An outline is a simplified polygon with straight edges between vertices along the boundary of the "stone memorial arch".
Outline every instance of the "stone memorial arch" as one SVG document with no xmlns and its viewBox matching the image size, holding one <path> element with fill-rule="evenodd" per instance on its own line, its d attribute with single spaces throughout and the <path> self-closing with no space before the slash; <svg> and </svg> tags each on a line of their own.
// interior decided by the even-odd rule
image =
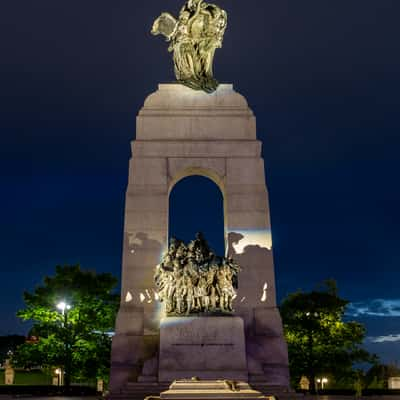
<svg viewBox="0 0 400 400">
<path fill-rule="evenodd" d="M 214 181 L 221 190 L 224 201 L 225 250 L 243 267 L 239 277 L 239 287 L 234 306 L 235 316 L 241 320 L 237 337 L 243 334 L 244 341 L 236 352 L 239 367 L 233 368 L 226 378 L 236 378 L 283 387 L 289 387 L 287 348 L 283 336 L 281 319 L 276 305 L 275 282 L 268 197 L 260 142 L 256 136 L 256 120 L 244 97 L 237 93 L 230 84 L 221 84 L 213 94 L 196 91 L 179 84 L 160 84 L 157 91 L 147 98 L 137 117 L 136 139 L 132 143 L 132 158 L 130 162 L 125 211 L 121 306 L 118 314 L 112 352 L 111 391 L 117 391 L 130 381 L 149 382 L 163 382 L 181 378 L 186 367 L 182 354 L 171 355 L 181 363 L 179 371 L 163 363 L 165 359 L 160 344 L 160 331 L 163 309 L 158 299 L 154 283 L 154 269 L 168 245 L 169 195 L 178 180 L 191 175 L 202 175 Z M 223 371 L 230 370 L 211 360 L 205 360 L 206 366 L 196 376 L 208 378 L 224 378 Z M 227 323 L 223 318 L 215 325 Z M 202 354 L 209 354 L 202 346 Z"/>
</svg>

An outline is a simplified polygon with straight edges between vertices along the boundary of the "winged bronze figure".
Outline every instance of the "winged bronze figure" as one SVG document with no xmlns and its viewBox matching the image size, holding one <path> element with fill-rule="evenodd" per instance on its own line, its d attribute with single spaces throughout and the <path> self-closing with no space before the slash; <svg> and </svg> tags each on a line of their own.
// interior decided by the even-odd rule
<svg viewBox="0 0 400 400">
<path fill-rule="evenodd" d="M 202 90 L 208 93 L 214 92 L 218 86 L 218 82 L 213 76 L 213 61 L 216 48 L 222 47 L 223 38 L 227 25 L 227 13 L 218 6 L 204 2 L 204 0 L 188 0 L 181 9 L 178 19 L 166 12 L 162 13 L 154 22 L 151 32 L 154 35 L 163 35 L 170 44 L 168 50 L 169 52 L 173 52 L 174 68 L 177 81 L 195 90 Z"/>
</svg>

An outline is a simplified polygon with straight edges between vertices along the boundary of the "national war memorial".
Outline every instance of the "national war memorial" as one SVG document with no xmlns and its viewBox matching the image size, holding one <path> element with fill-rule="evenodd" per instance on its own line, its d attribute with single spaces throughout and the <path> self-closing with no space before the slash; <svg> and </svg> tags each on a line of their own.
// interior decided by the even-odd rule
<svg viewBox="0 0 400 400">
<path fill-rule="evenodd" d="M 110 385 L 111 397 L 129 392 L 129 387 L 154 388 L 155 393 L 175 382 L 175 387 L 204 387 L 221 390 L 219 382 L 240 382 L 244 394 L 248 390 L 248 398 L 258 397 L 248 384 L 284 390 L 289 388 L 288 356 L 279 311 L 276 304 L 275 281 L 268 196 L 261 153 L 262 143 L 257 139 L 255 118 L 244 97 L 235 91 L 232 84 L 218 84 L 212 72 L 214 52 L 221 46 L 227 23 L 227 13 L 217 6 L 200 0 L 189 0 L 183 5 L 178 18 L 164 12 L 154 23 L 151 33 L 163 35 L 169 43 L 169 50 L 172 54 L 177 83 L 159 84 L 158 89 L 147 97 L 136 121 L 136 138 L 133 142 L 126 196 L 122 272 L 121 304 L 116 323 L 116 331 L 113 341 Z M 210 179 L 220 188 L 224 203 L 225 255 L 214 254 L 201 233 L 188 244 L 168 236 L 169 214 L 169 196 L 175 184 L 183 178 L 198 174 Z M 230 387 L 233 397 L 236 387 Z"/>
</svg>

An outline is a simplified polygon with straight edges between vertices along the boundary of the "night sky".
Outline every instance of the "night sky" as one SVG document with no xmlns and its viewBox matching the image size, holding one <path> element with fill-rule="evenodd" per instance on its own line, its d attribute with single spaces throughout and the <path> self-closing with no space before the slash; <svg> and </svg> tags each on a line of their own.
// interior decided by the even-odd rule
<svg viewBox="0 0 400 400">
<path fill-rule="evenodd" d="M 216 52 L 215 75 L 220 81 L 233 83 L 236 89 L 246 97 L 257 118 L 258 137 L 262 140 L 270 198 L 274 249 L 279 300 L 299 288 L 309 290 L 324 279 L 336 278 L 341 295 L 352 302 L 348 315 L 367 324 L 368 334 L 366 345 L 388 362 L 400 361 L 400 67 L 400 2 L 396 0 L 311 0 L 303 1 L 217 0 L 218 4 L 228 11 L 229 23 L 222 48 Z M 149 33 L 153 20 L 163 11 L 178 12 L 184 0 L 88 0 L 82 1 L 20 0 L 2 2 L 0 17 L 0 253 L 1 257 L 0 334 L 25 333 L 28 327 L 17 322 L 14 312 L 22 306 L 22 291 L 30 290 L 59 264 L 81 263 L 82 267 L 120 275 L 124 202 L 131 140 L 135 138 L 135 118 L 146 97 L 157 88 L 157 83 L 174 81 L 172 60 L 164 40 Z M 216 250 L 222 253 L 223 231 L 221 197 L 216 186 L 204 178 L 188 178 L 177 185 L 171 196 L 171 232 L 189 241 L 197 230 L 203 230 Z"/>
</svg>

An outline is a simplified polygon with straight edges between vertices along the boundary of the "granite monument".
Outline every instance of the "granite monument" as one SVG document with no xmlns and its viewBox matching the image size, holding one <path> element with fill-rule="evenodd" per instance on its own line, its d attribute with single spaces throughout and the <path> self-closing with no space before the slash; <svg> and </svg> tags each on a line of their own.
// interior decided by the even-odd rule
<svg viewBox="0 0 400 400">
<path fill-rule="evenodd" d="M 248 106 L 246 99 L 234 90 L 232 84 L 219 84 L 212 78 L 211 69 L 214 51 L 221 43 L 226 24 L 226 13 L 217 7 L 198 0 L 189 0 L 184 5 L 178 20 L 164 14 L 153 25 L 153 33 L 163 33 L 172 44 L 177 82 L 159 85 L 157 90 L 147 97 L 136 121 L 136 138 L 133 142 L 126 197 L 122 273 L 122 296 L 113 339 L 110 388 L 112 393 L 119 393 L 135 382 L 164 385 L 176 380 L 189 378 L 238 380 L 284 388 L 289 388 L 288 356 L 279 311 L 276 304 L 275 283 L 268 195 L 261 149 L 262 144 L 257 138 L 255 116 Z M 214 182 L 223 193 L 226 254 L 219 258 L 209 250 L 201 237 L 188 244 L 168 239 L 169 209 L 169 193 L 180 180 L 191 175 L 205 176 Z M 183 73 L 189 65 L 188 76 Z M 153 269 L 158 265 L 155 277 Z"/>
</svg>

